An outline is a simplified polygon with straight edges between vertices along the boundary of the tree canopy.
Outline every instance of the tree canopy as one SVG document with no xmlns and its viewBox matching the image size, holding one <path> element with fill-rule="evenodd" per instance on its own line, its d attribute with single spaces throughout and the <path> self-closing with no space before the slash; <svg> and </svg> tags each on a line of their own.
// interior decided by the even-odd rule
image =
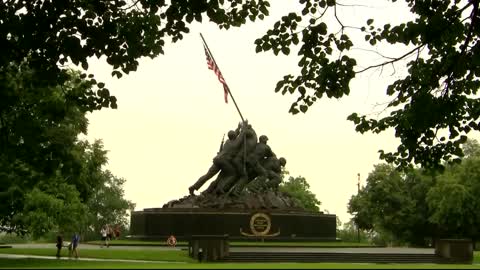
<svg viewBox="0 0 480 270">
<path fill-rule="evenodd" d="M 445 171 L 441 174 L 419 169 L 413 169 L 407 172 L 400 172 L 391 165 L 384 164 L 376 165 L 367 178 L 367 185 L 359 193 L 350 199 L 348 212 L 353 214 L 355 223 L 362 229 L 370 231 L 383 232 L 394 236 L 397 240 L 417 244 L 424 244 L 425 238 L 451 237 L 464 237 L 477 239 L 480 231 L 480 216 L 476 210 L 480 205 L 480 201 L 476 195 L 480 190 L 480 172 L 479 167 L 480 157 L 479 152 L 480 146 L 476 140 L 468 140 L 464 147 L 466 153 L 472 153 L 459 164 L 447 165 Z"/>
<path fill-rule="evenodd" d="M 298 0 L 302 7 L 301 15 L 291 12 L 283 17 L 262 37 L 255 41 L 257 52 L 264 51 L 287 54 L 298 47 L 299 66 L 302 72 L 295 75 L 288 74 L 276 86 L 276 92 L 296 94 L 297 98 L 290 108 L 291 113 L 306 112 L 320 97 L 340 98 L 351 93 L 350 84 L 356 75 L 375 68 L 382 68 L 389 65 L 402 65 L 401 60 L 407 60 L 408 75 L 393 82 L 386 88 L 386 94 L 393 97 L 386 107 L 391 114 L 379 119 L 372 118 L 354 113 L 347 118 L 355 123 L 357 131 L 379 133 L 391 128 L 395 128 L 395 135 L 401 142 L 396 151 L 389 153 L 380 150 L 380 158 L 403 168 L 409 167 L 412 162 L 428 167 L 442 166 L 442 161 L 462 158 L 461 144 L 466 141 L 466 135 L 472 130 L 479 130 L 480 103 L 476 95 L 480 85 L 479 38 L 479 1 L 437 0 L 404 0 L 410 9 L 412 20 L 395 25 L 390 23 L 377 25 L 372 17 L 353 25 L 347 25 L 342 22 L 340 9 L 362 8 L 363 1 L 348 6 L 337 0 Z M 353 49 L 365 49 L 371 45 L 385 59 L 377 64 L 369 65 L 358 63 L 353 54 Z M 380 49 L 393 45 L 405 45 L 402 52 L 394 56 L 383 56 Z M 355 45 L 352 41 L 351 36 L 362 32 L 366 40 Z M 326 25 L 329 19 L 336 23 Z"/>
<path fill-rule="evenodd" d="M 419 171 L 406 173 L 397 171 L 393 166 L 386 164 L 380 164 L 375 166 L 373 171 L 368 175 L 366 187 L 360 191 L 358 195 L 353 196 L 349 203 L 348 208 L 349 213 L 354 215 L 353 219 L 359 228 L 369 231 L 385 232 L 390 233 L 396 236 L 398 240 L 405 241 L 416 244 L 423 244 L 424 236 L 430 236 L 432 225 L 428 220 L 429 210 L 426 206 L 426 195 L 431 185 L 431 179 L 423 177 Z"/>
<path fill-rule="evenodd" d="M 66 71 L 70 79 L 61 85 L 39 87 L 35 83 L 39 76 L 36 70 L 31 69 L 25 61 L 19 65 L 10 64 L 0 72 L 2 92 L 8 98 L 0 101 L 4 106 L 0 113 L 0 230 L 21 233 L 31 233 L 35 238 L 55 229 L 66 231 L 83 230 L 91 221 L 86 218 L 94 209 L 89 209 L 88 204 L 102 188 L 112 182 L 118 186 L 108 195 L 123 203 L 110 206 L 116 218 L 123 217 L 132 204 L 123 198 L 122 182 L 101 168 L 107 163 L 106 153 L 100 140 L 93 143 L 79 140 L 78 135 L 87 133 L 88 122 L 85 114 L 89 109 L 83 99 L 85 92 L 91 91 L 91 82 L 80 78 L 79 72 Z"/>
<path fill-rule="evenodd" d="M 454 0 L 404 0 L 412 15 L 412 19 L 395 25 L 391 23 L 377 25 L 372 17 L 353 25 L 342 23 L 341 9 L 361 8 L 362 2 L 351 5 L 334 0 L 298 0 L 301 12 L 288 11 L 266 34 L 255 41 L 255 50 L 287 54 L 298 50 L 300 73 L 286 75 L 275 87 L 276 92 L 295 94 L 296 98 L 289 109 L 291 113 L 305 112 L 320 98 L 341 98 L 351 93 L 350 84 L 356 75 L 372 69 L 403 64 L 404 59 L 409 73 L 404 77 L 394 81 L 387 87 L 386 92 L 392 99 L 385 108 L 390 114 L 377 120 L 354 112 L 347 118 L 355 123 L 356 131 L 380 133 L 392 127 L 401 143 L 394 152 L 380 151 L 380 158 L 405 169 L 414 163 L 429 167 L 442 166 L 442 161 L 457 160 L 463 155 L 461 146 L 470 130 L 479 130 L 480 107 L 476 96 L 479 85 L 479 0 L 462 1 Z M 250 20 L 262 19 L 269 14 L 269 2 L 264 0 L 160 1 L 137 0 L 133 1 L 66 1 L 36 0 L 32 1 L 4 1 L 0 3 L 0 44 L 3 50 L 0 59 L 0 74 L 11 63 L 19 64 L 28 58 L 28 64 L 37 74 L 32 82 L 38 87 L 45 85 L 61 85 L 69 79 L 65 66 L 72 63 L 88 71 L 88 57 L 103 57 L 112 68 L 112 76 L 119 77 L 137 69 L 141 57 L 154 57 L 164 53 L 165 41 L 176 42 L 189 32 L 189 24 L 207 19 L 224 29 L 241 26 Z M 117 107 L 116 100 L 102 82 L 97 82 L 90 73 L 87 80 L 92 86 L 92 90 L 84 93 L 83 99 L 90 111 L 104 107 Z M 402 44 L 404 51 L 394 56 L 383 56 L 383 61 L 366 67 L 354 57 L 353 50 L 370 46 L 377 48 Z M 8 100 L 8 91 L 0 91 L 0 110 L 5 107 L 2 100 Z M 364 34 L 364 41 L 354 45 L 351 35 Z"/>
<path fill-rule="evenodd" d="M 310 186 L 304 177 L 298 176 L 300 177 L 294 177 L 290 176 L 287 181 L 282 181 L 279 190 L 288 194 L 299 202 L 302 207 L 308 210 L 319 212 L 320 208 L 319 207 L 321 203 L 316 197 L 316 195 L 310 191 Z"/>
<path fill-rule="evenodd" d="M 170 39 L 175 42 L 183 38 L 184 34 L 189 32 L 187 25 L 194 21 L 202 21 L 202 14 L 206 14 L 209 19 L 223 28 L 245 24 L 247 18 L 254 20 L 268 14 L 268 2 L 260 0 L 232 1 L 208 1 L 204 0 L 194 1 L 149 1 L 145 0 L 125 1 L 65 1 L 36 0 L 32 1 L 0 1 L 0 45 L 2 52 L 0 59 L 0 72 L 11 63 L 19 64 L 27 58 L 29 67 L 37 72 L 36 80 L 32 82 L 37 86 L 48 85 L 61 85 L 69 79 L 65 67 L 69 64 L 79 65 L 84 71 L 88 70 L 88 57 L 103 57 L 112 68 L 112 76 L 119 77 L 137 69 L 141 57 L 154 57 L 164 53 L 165 40 Z M 104 107 L 117 108 L 116 100 L 102 82 L 97 82 L 92 74 L 88 74 L 89 82 L 96 87 L 84 94 L 90 111 Z M 0 94 L 0 108 L 5 97 L 8 93 L 3 90 Z M 86 78 L 87 74 L 83 73 L 81 78 Z"/>
<path fill-rule="evenodd" d="M 127 210 L 133 211 L 135 207 L 135 204 L 125 199 L 124 194 L 123 186 L 126 180 L 115 176 L 110 171 L 106 170 L 101 172 L 101 176 L 103 180 L 101 185 L 97 187 L 92 197 L 88 200 L 86 204 L 89 210 L 88 228 L 96 235 L 105 224 L 116 225 L 120 226 L 123 228 L 128 228 L 129 222 L 127 212 Z"/>
</svg>

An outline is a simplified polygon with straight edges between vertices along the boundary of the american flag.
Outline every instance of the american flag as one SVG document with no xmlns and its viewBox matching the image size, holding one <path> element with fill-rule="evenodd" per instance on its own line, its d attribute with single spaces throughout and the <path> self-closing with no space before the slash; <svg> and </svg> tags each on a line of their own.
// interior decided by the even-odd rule
<svg viewBox="0 0 480 270">
<path fill-rule="evenodd" d="M 204 49 L 205 51 L 208 68 L 214 71 L 214 72 L 217 76 L 219 81 L 222 83 L 224 90 L 224 97 L 225 103 L 228 103 L 228 87 L 221 73 L 221 72 L 213 59 L 210 55 L 207 49 L 204 44 Z"/>
</svg>

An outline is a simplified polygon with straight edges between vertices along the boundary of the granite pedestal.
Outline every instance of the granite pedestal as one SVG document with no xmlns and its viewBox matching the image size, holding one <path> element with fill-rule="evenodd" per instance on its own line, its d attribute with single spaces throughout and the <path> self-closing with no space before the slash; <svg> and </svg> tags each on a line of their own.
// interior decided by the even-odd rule
<svg viewBox="0 0 480 270">
<path fill-rule="evenodd" d="M 166 240 L 169 235 L 174 235 L 179 240 L 188 241 L 192 235 L 228 235 L 230 240 L 263 239 L 268 239 L 280 241 L 336 241 L 336 216 L 317 212 L 278 210 L 226 210 L 193 208 L 189 209 L 175 208 L 149 208 L 142 211 L 132 212 L 130 237 L 134 239 L 153 240 Z M 252 216 L 259 213 L 263 213 L 269 217 L 269 227 L 261 230 L 265 230 L 261 236 L 252 231 Z"/>
</svg>

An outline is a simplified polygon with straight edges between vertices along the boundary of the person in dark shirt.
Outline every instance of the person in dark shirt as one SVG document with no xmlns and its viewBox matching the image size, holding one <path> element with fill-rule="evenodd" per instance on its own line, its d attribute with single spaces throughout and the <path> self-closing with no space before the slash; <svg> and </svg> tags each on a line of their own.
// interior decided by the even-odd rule
<svg viewBox="0 0 480 270">
<path fill-rule="evenodd" d="M 73 237 L 72 237 L 70 253 L 69 256 L 71 257 L 74 252 L 75 254 L 75 258 L 78 258 L 78 252 L 77 248 L 79 243 L 80 238 L 78 234 L 79 233 L 74 233 Z"/>
<path fill-rule="evenodd" d="M 56 244 L 57 250 L 56 257 L 59 258 L 60 258 L 61 255 L 60 254 L 63 244 L 63 236 L 60 232 L 57 236 Z"/>
<path fill-rule="evenodd" d="M 120 226 L 118 225 L 116 225 L 114 229 L 114 233 L 115 239 L 118 239 L 120 236 Z"/>
</svg>

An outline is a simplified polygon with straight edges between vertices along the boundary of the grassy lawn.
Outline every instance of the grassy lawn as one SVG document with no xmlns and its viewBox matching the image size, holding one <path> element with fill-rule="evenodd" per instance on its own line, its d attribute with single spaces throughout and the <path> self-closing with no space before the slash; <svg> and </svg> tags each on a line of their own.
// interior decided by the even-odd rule
<svg viewBox="0 0 480 270">
<path fill-rule="evenodd" d="M 480 269 L 479 265 L 446 265 L 424 264 L 366 264 L 326 263 L 188 263 L 184 264 L 162 263 L 140 263 L 118 262 L 87 261 L 65 260 L 29 259 L 0 259 L 0 268 L 46 268 L 50 269 L 61 268 L 94 268 L 98 269 L 102 268 L 109 269 L 119 268 L 140 269 L 215 269 L 460 269 Z"/>
<path fill-rule="evenodd" d="M 145 260 L 156 261 L 187 262 L 197 262 L 190 258 L 185 250 L 166 250 L 144 249 L 137 249 L 133 250 L 125 249 L 110 249 L 105 248 L 101 249 L 79 249 L 79 256 L 86 258 L 113 259 Z M 55 256 L 56 249 L 37 248 L 5 248 L 0 250 L 0 254 L 17 254 L 30 255 L 51 256 Z M 473 263 L 480 264 L 480 251 L 475 251 Z M 64 258 L 68 256 L 68 250 L 64 248 L 61 254 Z"/>
<path fill-rule="evenodd" d="M 186 262 L 196 262 L 188 256 L 187 251 L 171 250 L 162 250 L 142 249 L 138 250 L 116 249 L 110 249 L 105 248 L 101 249 L 78 249 L 79 257 L 87 258 L 110 259 L 144 260 L 157 261 Z M 36 248 L 6 248 L 4 249 L 0 249 L 0 254 L 17 254 L 30 255 L 53 256 L 56 254 L 56 249 Z M 68 257 L 68 250 L 64 248 L 61 253 L 62 257 Z"/>
<path fill-rule="evenodd" d="M 199 263 L 195 260 L 189 258 L 187 252 L 182 250 L 163 250 L 141 249 L 132 250 L 122 249 L 79 249 L 80 258 L 117 259 L 159 261 L 157 262 L 121 262 L 99 261 L 85 261 L 72 259 L 66 260 L 24 258 L 18 259 L 8 259 L 0 258 L 0 268 L 43 268 L 47 269 L 58 268 L 100 268 L 111 269 L 115 268 L 132 269 L 201 269 L 460 269 L 480 269 L 480 252 L 474 252 L 474 263 L 479 263 L 479 265 L 438 264 L 383 264 L 351 263 Z M 5 249 L 0 249 L 0 253 L 7 254 L 41 255 L 48 256 L 55 256 L 56 249 L 36 248 L 7 248 Z M 62 249 L 62 256 L 67 257 L 69 252 L 65 249 Z"/>
</svg>

